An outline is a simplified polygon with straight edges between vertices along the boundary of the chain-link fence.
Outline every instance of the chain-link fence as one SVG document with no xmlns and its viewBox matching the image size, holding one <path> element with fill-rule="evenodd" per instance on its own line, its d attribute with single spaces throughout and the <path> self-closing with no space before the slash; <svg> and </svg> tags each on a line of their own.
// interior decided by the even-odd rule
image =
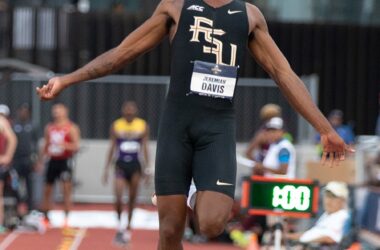
<svg viewBox="0 0 380 250">
<path fill-rule="evenodd" d="M 55 101 L 41 102 L 35 93 L 35 88 L 46 82 L 47 78 L 33 78 L 26 74 L 15 73 L 11 76 L 10 80 L 0 85 L 0 103 L 8 104 L 13 112 L 21 103 L 27 102 L 31 104 L 32 110 L 33 122 L 39 125 L 41 135 L 43 126 L 49 122 L 51 106 L 56 102 L 64 103 L 69 109 L 72 120 L 78 124 L 81 129 L 82 137 L 89 139 L 108 139 L 110 123 L 119 117 L 122 103 L 127 100 L 133 100 L 137 102 L 139 109 L 139 116 L 147 120 L 151 129 L 151 139 L 156 140 L 159 117 L 164 103 L 170 77 L 162 76 L 135 76 L 115 75 L 74 86 L 65 90 Z M 237 141 L 248 141 L 256 129 L 260 126 L 259 111 L 262 106 L 268 103 L 275 103 L 281 106 L 286 126 L 293 136 L 299 141 L 306 141 L 313 138 L 313 130 L 289 105 L 272 80 L 266 79 L 257 79 L 243 78 L 239 80 L 235 101 L 235 105 L 237 116 Z M 315 101 L 317 94 L 317 77 L 304 77 L 305 82 Z"/>
</svg>

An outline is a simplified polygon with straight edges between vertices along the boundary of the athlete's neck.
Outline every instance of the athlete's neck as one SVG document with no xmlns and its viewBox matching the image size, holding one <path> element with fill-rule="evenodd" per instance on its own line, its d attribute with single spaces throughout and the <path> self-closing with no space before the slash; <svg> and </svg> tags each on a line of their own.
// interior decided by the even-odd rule
<svg viewBox="0 0 380 250">
<path fill-rule="evenodd" d="M 54 122 L 55 125 L 60 126 L 67 124 L 69 121 L 68 119 L 56 119 Z"/>
<path fill-rule="evenodd" d="M 235 0 L 202 0 L 202 1 L 211 6 L 215 8 L 219 8 L 230 3 Z"/>
<path fill-rule="evenodd" d="M 124 119 L 129 123 L 134 122 L 132 121 L 136 118 L 133 116 L 125 116 Z"/>
</svg>

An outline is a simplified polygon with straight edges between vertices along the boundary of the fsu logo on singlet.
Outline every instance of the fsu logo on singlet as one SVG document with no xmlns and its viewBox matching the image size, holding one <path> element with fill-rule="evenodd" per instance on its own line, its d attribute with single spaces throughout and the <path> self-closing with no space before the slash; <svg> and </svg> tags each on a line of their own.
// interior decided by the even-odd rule
<svg viewBox="0 0 380 250">
<path fill-rule="evenodd" d="M 221 29 L 213 29 L 213 21 L 204 17 L 194 16 L 195 21 L 194 24 L 190 26 L 190 31 L 194 33 L 190 42 L 200 42 L 199 37 L 200 33 L 204 33 L 204 39 L 209 43 L 213 45 L 213 47 L 209 46 L 203 46 L 203 53 L 215 54 L 216 58 L 216 64 L 235 66 L 236 61 L 237 47 L 235 44 L 230 44 L 231 50 L 231 57 L 229 63 L 223 63 L 223 52 L 224 46 L 223 42 L 215 38 L 218 36 L 223 36 L 226 32 Z"/>
</svg>

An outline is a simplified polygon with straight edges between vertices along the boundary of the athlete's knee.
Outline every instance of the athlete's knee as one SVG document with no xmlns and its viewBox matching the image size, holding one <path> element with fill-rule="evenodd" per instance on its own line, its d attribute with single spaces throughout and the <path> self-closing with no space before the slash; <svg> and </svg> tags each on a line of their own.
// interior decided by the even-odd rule
<svg viewBox="0 0 380 250">
<path fill-rule="evenodd" d="M 170 223 L 171 222 L 166 221 L 166 223 L 161 223 L 160 228 L 160 236 L 167 241 L 167 240 L 172 241 L 172 240 L 175 241 L 179 239 L 181 239 L 183 229 L 181 225 L 181 222 L 175 223 L 174 222 Z"/>
<path fill-rule="evenodd" d="M 135 191 L 131 191 L 129 194 L 129 202 L 135 202 L 137 196 L 137 192 Z"/>
<path fill-rule="evenodd" d="M 164 216 L 160 218 L 160 236 L 166 240 L 170 240 L 169 241 L 173 240 L 175 241 L 182 238 L 182 232 L 184 229 L 184 221 L 180 220 L 179 217 L 181 216 L 177 216 L 174 214 L 169 214 L 166 216 Z"/>
<path fill-rule="evenodd" d="M 221 216 L 216 217 L 210 216 L 209 217 L 205 217 L 199 220 L 199 228 L 201 233 L 209 238 L 213 238 L 219 235 L 223 232 L 224 229 L 226 224 L 226 219 Z"/>
</svg>

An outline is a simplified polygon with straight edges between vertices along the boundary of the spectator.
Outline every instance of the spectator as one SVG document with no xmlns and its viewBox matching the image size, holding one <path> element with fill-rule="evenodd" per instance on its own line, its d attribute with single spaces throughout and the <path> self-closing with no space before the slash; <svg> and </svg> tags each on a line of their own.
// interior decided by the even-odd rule
<svg viewBox="0 0 380 250">
<path fill-rule="evenodd" d="M 266 104 L 261 108 L 260 113 L 260 118 L 262 123 L 261 126 L 252 139 L 246 151 L 246 157 L 250 159 L 255 161 L 262 162 L 269 148 L 269 144 L 266 139 L 265 132 L 265 125 L 271 118 L 276 117 L 281 117 L 282 112 L 281 107 L 275 104 Z"/>
<path fill-rule="evenodd" d="M 17 172 L 21 182 L 25 184 L 25 194 L 21 195 L 21 200 L 24 204 L 26 202 L 29 211 L 33 209 L 32 175 L 33 167 L 37 157 L 37 145 L 38 137 L 37 132 L 35 128 L 30 119 L 31 119 L 30 108 L 28 104 L 24 103 L 19 107 L 17 111 L 17 115 L 13 125 L 13 129 L 16 135 L 18 140 L 18 145 L 14 157 L 14 162 L 13 164 L 14 168 Z"/>
<path fill-rule="evenodd" d="M 303 243 L 317 243 L 330 244 L 339 243 L 342 239 L 345 233 L 345 227 L 349 217 L 349 213 L 347 207 L 347 203 L 349 196 L 349 192 L 345 183 L 339 182 L 330 182 L 325 186 L 323 199 L 324 207 L 324 212 L 313 227 L 305 232 L 301 233 L 290 233 L 286 234 L 286 237 L 291 240 L 298 240 Z"/>
<path fill-rule="evenodd" d="M 288 178 L 295 178 L 295 162 L 296 164 L 295 155 L 295 148 L 289 140 L 284 138 L 285 131 L 283 121 L 280 117 L 272 117 L 264 124 L 260 131 L 262 138 L 262 142 L 269 144 L 268 149 L 263 159 L 257 162 L 254 168 L 254 175 L 277 176 L 284 176 Z M 242 219 L 241 227 L 237 230 L 248 231 L 252 231 L 258 235 L 259 241 L 262 241 L 263 234 L 268 228 L 266 216 L 252 215 Z M 237 245 L 244 245 L 239 238 L 235 238 L 231 233 L 231 237 Z"/>
<path fill-rule="evenodd" d="M 284 138 L 285 131 L 283 121 L 280 117 L 274 117 L 267 122 L 265 126 L 266 132 L 266 137 L 270 145 L 267 153 L 262 163 L 257 163 L 254 169 L 255 173 L 263 174 L 266 176 L 273 176 L 282 175 L 288 178 L 295 178 L 296 171 L 295 167 L 295 149 L 292 143 L 288 140 Z"/>
<path fill-rule="evenodd" d="M 4 186 L 5 180 L 7 176 L 8 170 L 12 160 L 17 144 L 17 138 L 14 133 L 12 129 L 8 120 L 8 117 L 10 113 L 9 108 L 5 105 L 0 105 L 0 233 L 4 233 L 5 229 L 3 225 L 4 221 L 4 200 L 3 202 Z"/>
<path fill-rule="evenodd" d="M 354 144 L 355 137 L 353 132 L 351 126 L 343 124 L 343 113 L 341 110 L 335 109 L 336 110 L 332 110 L 328 116 L 328 119 L 330 123 L 340 136 L 345 142 L 345 143 L 350 145 Z M 320 140 L 320 135 L 318 135 L 317 137 L 318 143 Z"/>
<path fill-rule="evenodd" d="M 366 172 L 368 180 L 368 185 L 372 186 L 373 187 L 380 187 L 380 152 L 378 152 L 377 155 L 369 160 L 366 165 Z"/>
</svg>

